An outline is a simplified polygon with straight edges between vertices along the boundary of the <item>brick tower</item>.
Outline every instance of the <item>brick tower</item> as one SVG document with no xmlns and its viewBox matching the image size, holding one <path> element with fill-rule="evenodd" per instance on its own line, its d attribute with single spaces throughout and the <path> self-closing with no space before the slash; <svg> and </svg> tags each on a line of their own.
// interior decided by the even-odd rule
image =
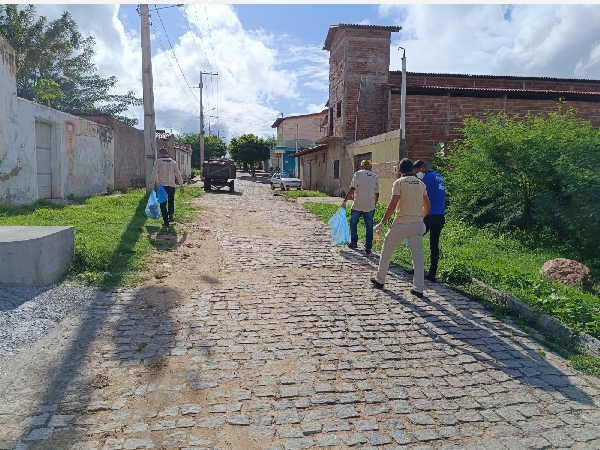
<svg viewBox="0 0 600 450">
<path fill-rule="evenodd" d="M 330 52 L 329 95 L 329 136 L 342 137 L 344 144 L 349 144 L 357 140 L 377 135 L 388 131 L 390 91 L 388 85 L 390 54 L 391 32 L 397 32 L 402 28 L 398 26 L 383 26 L 340 24 L 330 26 L 323 49 Z"/>
</svg>

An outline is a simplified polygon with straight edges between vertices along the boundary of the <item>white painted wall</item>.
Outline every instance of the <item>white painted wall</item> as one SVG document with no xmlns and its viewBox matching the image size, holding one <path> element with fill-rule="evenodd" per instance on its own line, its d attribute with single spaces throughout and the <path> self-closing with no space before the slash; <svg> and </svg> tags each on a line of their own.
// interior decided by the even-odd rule
<svg viewBox="0 0 600 450">
<path fill-rule="evenodd" d="M 102 193 L 114 186 L 114 147 L 112 129 L 17 97 L 14 60 L 14 50 L 0 37 L 0 203 L 25 204 L 38 200 L 35 121 L 49 123 L 51 127 L 52 198 L 64 198 L 69 195 L 86 196 Z"/>
</svg>

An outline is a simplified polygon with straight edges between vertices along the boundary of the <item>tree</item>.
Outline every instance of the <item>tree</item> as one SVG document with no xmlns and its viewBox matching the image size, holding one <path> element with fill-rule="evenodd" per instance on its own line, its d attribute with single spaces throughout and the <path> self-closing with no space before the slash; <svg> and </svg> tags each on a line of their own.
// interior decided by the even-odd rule
<svg viewBox="0 0 600 450">
<path fill-rule="evenodd" d="M 267 160 L 270 156 L 271 147 L 269 141 L 251 134 L 245 134 L 237 138 L 232 138 L 229 147 L 229 152 L 233 160 L 240 163 L 250 165 L 252 172 L 252 176 L 254 176 L 254 163 Z"/>
<path fill-rule="evenodd" d="M 223 140 L 216 135 L 205 136 L 204 141 L 205 159 L 225 157 L 227 150 L 227 146 Z M 191 144 L 193 150 L 191 164 L 193 168 L 200 169 L 200 152 L 199 133 L 186 133 L 188 134 L 176 137 L 175 142 L 179 144 Z"/>
<path fill-rule="evenodd" d="M 32 4 L 19 12 L 16 5 L 0 5 L 0 33 L 15 50 L 17 77 L 17 95 L 28 100 L 47 103 L 52 99 L 52 106 L 60 111 L 108 114 L 130 125 L 138 124 L 136 119 L 128 119 L 120 115 L 131 106 L 142 105 L 142 100 L 134 96 L 134 92 L 130 91 L 125 95 L 114 95 L 108 93 L 117 83 L 117 77 L 101 78 L 96 72 L 96 66 L 90 61 L 94 54 L 94 37 L 82 37 L 77 24 L 66 10 L 59 19 L 50 22 L 43 16 L 37 18 L 36 9 Z"/>
<path fill-rule="evenodd" d="M 595 168 L 600 167 L 600 132 L 593 129 L 589 121 L 578 119 L 576 109 L 564 110 L 564 102 L 559 102 L 555 111 L 544 118 L 540 116 L 510 117 L 503 113 L 486 115 L 482 121 L 468 116 L 463 123 L 464 139 L 455 141 L 447 160 L 446 184 L 450 200 L 448 212 L 460 218 L 480 225 L 495 224 L 503 228 L 550 229 L 559 241 L 574 244 L 581 250 L 585 248 L 598 252 L 600 241 L 597 231 L 600 227 L 600 174 Z"/>
</svg>

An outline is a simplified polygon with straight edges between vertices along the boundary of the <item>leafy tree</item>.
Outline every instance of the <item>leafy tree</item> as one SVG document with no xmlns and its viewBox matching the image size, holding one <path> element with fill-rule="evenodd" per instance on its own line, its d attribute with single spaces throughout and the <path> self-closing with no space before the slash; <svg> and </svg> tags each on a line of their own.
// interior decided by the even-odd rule
<svg viewBox="0 0 600 450">
<path fill-rule="evenodd" d="M 65 97 L 63 92 L 60 90 L 60 86 L 54 81 L 45 79 L 41 79 L 36 85 L 33 90 L 34 96 L 37 102 L 42 103 L 47 100 L 49 108 L 51 106 L 50 101 L 55 99 L 64 100 Z"/>
<path fill-rule="evenodd" d="M 28 100 L 51 103 L 54 108 L 69 112 L 80 112 L 109 114 L 118 119 L 131 125 L 137 124 L 137 119 L 128 119 L 120 115 L 131 106 L 142 105 L 142 100 L 134 96 L 134 92 L 130 91 L 125 95 L 113 95 L 108 92 L 117 84 L 117 77 L 101 78 L 96 72 L 96 66 L 90 61 L 94 54 L 93 46 L 95 41 L 93 37 L 83 37 L 77 25 L 69 13 L 65 11 L 59 19 L 49 22 L 45 16 L 37 17 L 35 6 L 31 5 L 19 11 L 16 5 L 0 5 L 0 33 L 15 50 L 17 74 L 17 95 Z"/>
<path fill-rule="evenodd" d="M 584 253 L 600 251 L 600 174 L 596 169 L 600 164 L 600 131 L 593 129 L 589 121 L 578 119 L 575 108 L 564 111 L 564 102 L 559 102 L 555 111 L 544 118 L 540 116 L 510 117 L 503 112 L 496 114 L 487 113 L 482 121 L 468 116 L 463 123 L 464 138 L 455 142 L 447 159 L 446 184 L 450 200 L 449 212 L 457 217 L 480 225 L 495 224 L 501 227 L 530 229 L 545 228 L 552 230 L 559 241 L 568 242 Z"/>
<path fill-rule="evenodd" d="M 227 146 L 223 140 L 216 135 L 205 136 L 204 141 L 204 147 L 205 159 L 225 157 L 227 150 Z M 191 144 L 193 150 L 191 164 L 193 168 L 200 169 L 200 152 L 199 133 L 188 133 L 184 135 L 176 137 L 175 142 L 179 144 Z"/>
<path fill-rule="evenodd" d="M 252 172 L 252 176 L 254 176 L 254 163 L 267 160 L 270 156 L 271 145 L 268 140 L 258 137 L 253 134 L 245 134 L 237 138 L 232 138 L 229 147 L 229 152 L 233 160 L 246 165 L 250 165 Z"/>
</svg>

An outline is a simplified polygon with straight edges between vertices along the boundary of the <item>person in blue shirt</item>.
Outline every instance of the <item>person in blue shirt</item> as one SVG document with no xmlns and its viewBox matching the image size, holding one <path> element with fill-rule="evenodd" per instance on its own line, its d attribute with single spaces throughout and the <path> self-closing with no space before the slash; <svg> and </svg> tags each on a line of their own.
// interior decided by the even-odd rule
<svg viewBox="0 0 600 450">
<path fill-rule="evenodd" d="M 445 184 L 442 176 L 438 173 L 431 169 L 428 170 L 425 161 L 419 160 L 414 163 L 414 172 L 418 178 L 422 180 L 426 187 L 427 194 L 430 201 L 431 207 L 427 215 L 424 219 L 426 229 L 425 234 L 430 231 L 430 243 L 431 259 L 429 271 L 425 278 L 432 282 L 437 282 L 436 277 L 439 259 L 439 240 L 441 231 L 445 224 Z M 413 270 L 405 270 L 409 273 Z"/>
</svg>

